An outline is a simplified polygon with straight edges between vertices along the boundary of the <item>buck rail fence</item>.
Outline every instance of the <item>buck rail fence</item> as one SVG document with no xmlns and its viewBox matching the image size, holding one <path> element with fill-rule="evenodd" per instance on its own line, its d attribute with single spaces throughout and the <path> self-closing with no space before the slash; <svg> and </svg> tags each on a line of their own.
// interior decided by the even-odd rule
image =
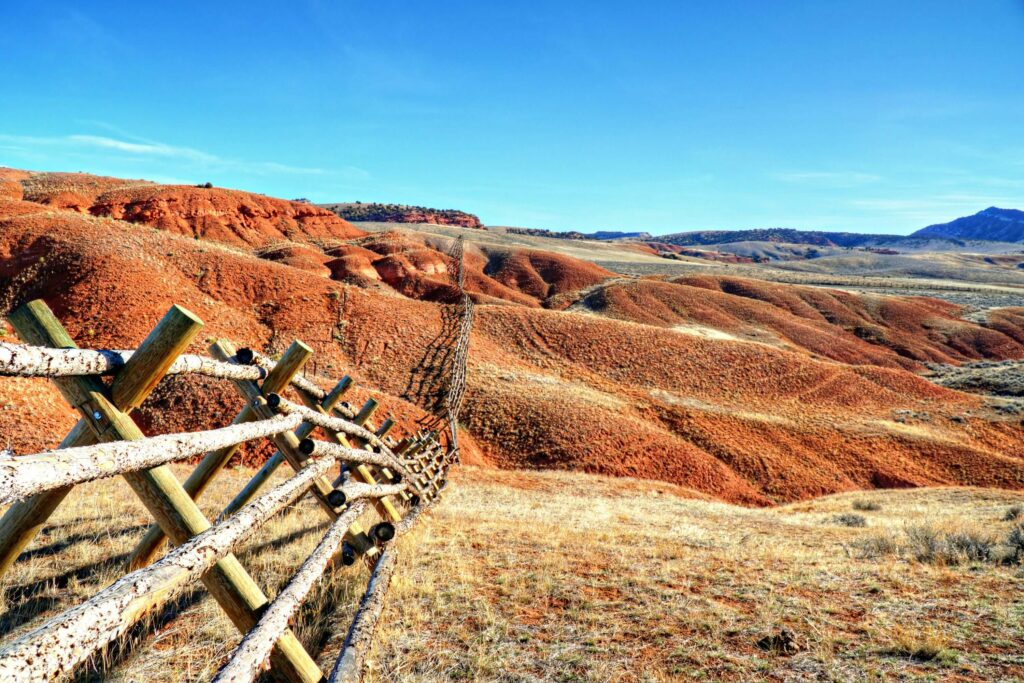
<svg viewBox="0 0 1024 683">
<path fill-rule="evenodd" d="M 8 319 L 24 344 L 0 343 L 0 375 L 50 378 L 81 418 L 56 449 L 33 455 L 0 455 L 0 504 L 12 504 L 0 521 L 0 576 L 9 569 L 75 484 L 121 475 L 155 521 L 131 554 L 126 575 L 88 600 L 0 647 L 0 681 L 48 681 L 65 678 L 195 581 L 201 581 L 244 637 L 214 681 L 251 681 L 267 668 L 276 679 L 309 683 L 359 680 L 398 557 L 394 539 L 411 529 L 445 488 L 450 467 L 458 458 L 454 429 L 462 387 L 472 305 L 465 296 L 457 307 L 458 340 L 446 367 L 444 413 L 398 441 L 388 434 L 396 424 L 390 418 L 375 428 L 370 420 L 379 406 L 372 399 L 357 410 L 341 401 L 353 383 L 347 376 L 327 391 L 299 373 L 314 352 L 297 340 L 275 362 L 256 352 L 219 341 L 210 346 L 211 357 L 183 354 L 204 323 L 180 306 L 172 307 L 135 351 L 80 350 L 45 303 L 37 299 L 12 311 Z M 278 512 L 309 493 L 331 521 L 327 533 L 272 602 L 231 551 Z M 205 431 L 145 437 L 130 415 L 166 375 L 197 373 L 233 383 L 245 403 L 229 426 Z M 326 675 L 287 626 L 309 592 L 325 573 L 361 560 L 371 568 L 370 580 L 332 671 Z M 244 442 L 268 438 L 277 450 L 216 520 L 208 521 L 195 502 Z M 203 456 L 183 484 L 166 464 Z M 269 490 L 261 491 L 276 469 L 286 463 L 295 473 Z M 173 548 L 157 560 L 163 538 L 168 538 Z M 298 403 L 282 396 L 292 390 Z"/>
</svg>

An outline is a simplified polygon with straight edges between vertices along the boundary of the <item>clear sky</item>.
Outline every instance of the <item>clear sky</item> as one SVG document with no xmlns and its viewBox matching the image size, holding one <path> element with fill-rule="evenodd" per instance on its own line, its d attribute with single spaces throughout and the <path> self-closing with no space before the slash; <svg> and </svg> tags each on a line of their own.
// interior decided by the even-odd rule
<svg viewBox="0 0 1024 683">
<path fill-rule="evenodd" d="M 6 3 L 0 25 L 0 165 L 43 170 L 73 170 L 170 182 L 202 182 L 315 201 L 389 201 L 469 210 L 489 224 L 567 229 L 680 230 L 768 227 L 904 232 L 993 206 L 1024 208 L 1024 0 L 673 1 L 365 2 L 119 2 Z"/>
</svg>

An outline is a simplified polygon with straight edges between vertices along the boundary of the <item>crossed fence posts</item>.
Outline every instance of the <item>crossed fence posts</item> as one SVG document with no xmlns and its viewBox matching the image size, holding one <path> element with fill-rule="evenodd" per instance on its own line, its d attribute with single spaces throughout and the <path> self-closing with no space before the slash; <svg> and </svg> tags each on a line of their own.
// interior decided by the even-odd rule
<svg viewBox="0 0 1024 683">
<path fill-rule="evenodd" d="M 266 665 L 279 681 L 359 681 L 397 559 L 393 539 L 409 530 L 444 489 L 454 452 L 438 443 L 436 431 L 422 430 L 397 442 L 388 435 L 395 421 L 387 420 L 376 430 L 369 421 L 378 406 L 372 399 L 356 412 L 340 400 L 353 384 L 346 376 L 328 392 L 299 374 L 313 351 L 296 340 L 277 362 L 222 340 L 210 347 L 212 358 L 183 354 L 204 323 L 188 310 L 174 305 L 135 351 L 80 350 L 44 302 L 35 300 L 14 310 L 8 318 L 24 345 L 0 344 L 0 374 L 49 377 L 81 418 L 55 450 L 33 455 L 0 457 L 0 503 L 13 503 L 0 521 L 0 576 L 7 571 L 75 485 L 104 477 L 123 476 L 155 521 L 131 555 L 127 575 L 89 599 L 0 648 L 0 681 L 48 681 L 68 674 L 195 580 L 199 579 L 245 637 L 215 681 L 251 681 Z M 331 522 L 326 534 L 273 603 L 231 551 L 275 514 L 307 494 L 312 494 Z M 246 404 L 228 427 L 200 432 L 145 437 L 130 416 L 167 374 L 196 373 L 231 381 Z M 287 625 L 316 581 L 332 566 L 353 564 L 360 555 L 373 567 L 370 582 L 333 671 L 326 676 Z M 244 442 L 267 438 L 277 451 L 212 524 L 195 502 Z M 168 468 L 169 462 L 204 456 L 182 485 Z M 261 494 L 274 471 L 286 462 L 295 474 Z M 359 519 L 370 510 L 380 520 L 366 530 Z M 175 547 L 156 560 L 164 537 Z M 280 394 L 291 387 L 300 399 L 296 404 Z M 335 478 L 329 472 L 340 463 L 343 473 Z M 310 438 L 318 429 L 327 440 Z"/>
</svg>

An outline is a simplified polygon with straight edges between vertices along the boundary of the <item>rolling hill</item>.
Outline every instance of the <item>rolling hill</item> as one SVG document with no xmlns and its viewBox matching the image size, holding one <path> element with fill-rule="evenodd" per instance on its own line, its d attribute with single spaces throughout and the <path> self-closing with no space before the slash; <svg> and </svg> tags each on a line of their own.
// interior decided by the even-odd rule
<svg viewBox="0 0 1024 683">
<path fill-rule="evenodd" d="M 970 239 L 1009 242 L 1024 242 L 1024 211 L 990 207 L 971 216 L 959 218 L 947 223 L 931 225 L 912 234 L 911 237 L 922 238 Z"/>
<path fill-rule="evenodd" d="M 1018 308 L 995 309 L 973 323 L 960 318 L 961 308 L 934 299 L 867 295 L 715 275 L 663 281 L 621 276 L 588 261 L 541 248 L 537 237 L 528 249 L 513 243 L 467 242 L 467 287 L 478 303 L 463 419 L 465 461 L 504 468 L 557 469 L 664 480 L 731 502 L 765 505 L 860 488 L 963 484 L 1024 488 L 1024 428 L 1017 413 L 994 410 L 983 397 L 937 386 L 916 374 L 924 362 L 1021 358 L 1024 318 Z M 448 239 L 433 234 L 392 229 L 366 234 L 333 215 L 303 214 L 303 205 L 244 193 L 103 179 L 8 173 L 8 199 L 0 201 L 0 309 L 42 296 L 84 347 L 132 348 L 172 303 L 183 304 L 207 322 L 206 337 L 224 336 L 275 354 L 297 337 L 313 346 L 322 383 L 348 372 L 392 410 L 406 429 L 421 412 L 401 398 L 440 325 L 449 285 Z M 2 379 L 0 427 L 19 454 L 52 445 L 75 420 L 46 381 Z M 227 420 L 238 404 L 232 388 L 213 385 L 201 392 L 181 391 L 194 379 L 176 378 L 161 385 L 139 416 L 148 433 L 194 430 Z M 84 198 L 90 209 L 44 203 L 53 186 Z M 210 192 L 218 199 L 216 221 L 196 203 Z M 160 411 L 183 396 L 204 397 L 186 410 Z M 273 223 L 248 213 L 262 205 L 284 213 Z M 267 453 L 246 451 L 252 463 Z M 145 205 L 154 210 L 109 209 Z"/>
</svg>

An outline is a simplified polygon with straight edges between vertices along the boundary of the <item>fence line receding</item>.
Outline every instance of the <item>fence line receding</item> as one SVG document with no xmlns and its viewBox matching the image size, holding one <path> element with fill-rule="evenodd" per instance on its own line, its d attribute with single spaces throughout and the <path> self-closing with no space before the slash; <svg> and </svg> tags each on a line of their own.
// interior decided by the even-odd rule
<svg viewBox="0 0 1024 683">
<path fill-rule="evenodd" d="M 0 454 L 0 503 L 12 503 L 0 522 L 0 575 L 7 572 L 74 485 L 102 478 L 123 477 L 155 520 L 132 554 L 124 576 L 98 594 L 0 647 L 0 681 L 48 681 L 67 677 L 138 623 L 148 613 L 164 605 L 191 584 L 200 580 L 244 637 L 214 680 L 222 682 L 252 681 L 266 667 L 279 680 L 307 683 L 360 680 L 397 557 L 394 539 L 409 530 L 444 490 L 451 465 L 457 461 L 456 418 L 464 384 L 472 301 L 462 293 L 450 353 L 445 355 L 442 410 L 400 440 L 390 434 L 395 420 L 371 421 L 379 406 L 372 399 L 357 409 L 341 400 L 354 384 L 347 376 L 326 390 L 300 373 L 314 352 L 297 340 L 276 361 L 221 340 L 210 346 L 210 357 L 184 354 L 203 324 L 193 313 L 174 305 L 136 350 L 80 350 L 44 302 L 34 300 L 14 310 L 8 319 L 24 344 L 0 343 L 0 375 L 49 378 L 81 418 L 56 449 L 31 455 Z M 326 534 L 273 602 L 231 552 L 278 512 L 309 494 L 331 521 Z M 166 375 L 197 374 L 234 383 L 242 406 L 230 426 L 205 431 L 145 437 L 130 416 Z M 361 560 L 371 568 L 370 581 L 332 672 L 323 672 L 287 626 L 309 592 L 324 575 Z M 216 519 L 208 521 L 195 502 L 243 443 L 267 438 L 277 450 Z M 203 456 L 183 484 L 166 468 L 170 463 Z M 286 463 L 294 472 L 282 482 L 264 491 L 273 472 Z M 165 537 L 174 547 L 158 558 Z"/>
</svg>

